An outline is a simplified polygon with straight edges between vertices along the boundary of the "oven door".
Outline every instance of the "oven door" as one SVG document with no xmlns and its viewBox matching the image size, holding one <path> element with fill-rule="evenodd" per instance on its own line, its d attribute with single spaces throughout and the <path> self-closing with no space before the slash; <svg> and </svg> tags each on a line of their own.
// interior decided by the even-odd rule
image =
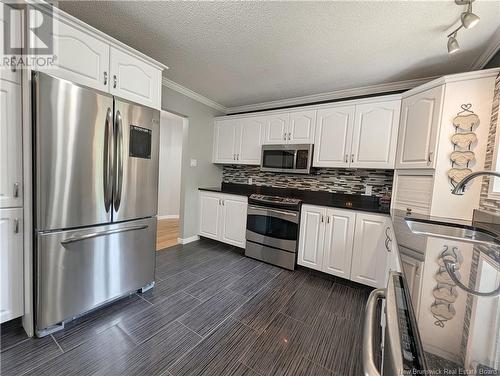
<svg viewBox="0 0 500 376">
<path fill-rule="evenodd" d="M 284 250 L 291 252 L 296 252 L 298 235 L 299 217 L 299 212 L 288 210 L 249 205 L 248 209 L 247 224 L 247 240 L 257 243 Z"/>
</svg>

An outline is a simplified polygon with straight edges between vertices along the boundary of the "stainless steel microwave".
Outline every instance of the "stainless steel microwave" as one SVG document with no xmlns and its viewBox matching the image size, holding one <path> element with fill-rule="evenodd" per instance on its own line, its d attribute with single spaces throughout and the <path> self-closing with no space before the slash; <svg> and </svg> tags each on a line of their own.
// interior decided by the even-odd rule
<svg viewBox="0 0 500 376">
<path fill-rule="evenodd" d="M 312 144 L 296 144 L 284 145 L 280 144 L 278 145 L 266 145 L 262 146 L 261 166 L 261 171 L 265 171 L 300 174 L 309 174 L 312 162 L 313 146 Z"/>
</svg>

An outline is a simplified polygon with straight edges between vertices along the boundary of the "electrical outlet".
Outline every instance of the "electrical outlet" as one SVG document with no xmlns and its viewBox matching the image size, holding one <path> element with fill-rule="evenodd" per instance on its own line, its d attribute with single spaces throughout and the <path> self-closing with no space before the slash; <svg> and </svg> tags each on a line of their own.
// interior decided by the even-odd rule
<svg viewBox="0 0 500 376">
<path fill-rule="evenodd" d="M 374 188 L 370 185 L 366 185 L 365 188 L 365 193 L 363 194 L 370 196 L 372 195 L 372 188 Z"/>
<path fill-rule="evenodd" d="M 190 166 L 193 167 L 197 167 L 197 159 L 190 159 Z"/>
<path fill-rule="evenodd" d="M 249 185 L 253 184 L 253 178 L 251 177 L 249 177 L 248 180 L 247 179 Z"/>
</svg>

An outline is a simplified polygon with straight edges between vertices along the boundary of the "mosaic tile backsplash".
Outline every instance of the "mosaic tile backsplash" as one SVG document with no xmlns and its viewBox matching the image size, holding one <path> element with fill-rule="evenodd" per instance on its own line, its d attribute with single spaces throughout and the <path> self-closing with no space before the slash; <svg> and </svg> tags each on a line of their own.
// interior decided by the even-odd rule
<svg viewBox="0 0 500 376">
<path fill-rule="evenodd" d="M 249 184 L 249 178 L 253 179 L 251 184 L 284 188 L 292 188 L 316 191 L 324 191 L 336 193 L 361 194 L 365 194 L 365 185 L 372 185 L 372 196 L 382 197 L 384 193 L 392 191 L 393 175 L 393 170 L 351 169 L 343 169 L 323 168 L 314 170 L 308 175 L 284 174 L 269 172 L 261 172 L 259 166 L 224 165 L 223 170 L 223 182 L 228 183 Z"/>
</svg>

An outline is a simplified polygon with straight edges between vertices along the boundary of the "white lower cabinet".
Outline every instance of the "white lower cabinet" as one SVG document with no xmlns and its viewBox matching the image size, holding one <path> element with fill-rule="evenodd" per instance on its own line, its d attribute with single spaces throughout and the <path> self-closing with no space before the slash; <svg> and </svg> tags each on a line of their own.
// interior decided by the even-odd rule
<svg viewBox="0 0 500 376">
<path fill-rule="evenodd" d="M 328 209 L 326 215 L 324 254 L 323 266 L 322 271 L 331 274 L 348 279 L 350 279 L 352 252 L 354 237 L 354 228 L 356 220 L 356 213 L 348 210 L 334 209 Z"/>
<path fill-rule="evenodd" d="M 353 251 L 351 273 L 351 280 L 374 287 L 383 287 L 385 284 L 385 279 L 387 255 L 387 250 L 385 246 L 386 237 L 385 232 L 389 224 L 389 218 L 385 216 L 362 213 L 358 213 L 356 218 L 355 237 Z"/>
<path fill-rule="evenodd" d="M 23 208 L 13 208 L 11 209 L 0 209 L 0 308 L 0 323 L 22 316 L 24 314 L 23 271 Z"/>
<path fill-rule="evenodd" d="M 317 270 L 322 270 L 323 260 L 324 228 L 324 217 L 326 213 L 326 209 L 321 207 L 310 205 L 302 205 L 299 240 L 298 264 Z"/>
<path fill-rule="evenodd" d="M 303 205 L 302 207 L 298 256 L 298 264 L 367 285 L 381 287 L 385 285 L 386 261 L 387 251 L 385 247 L 386 229 L 389 224 L 389 218 L 383 215 L 369 214 L 358 212 L 352 210 L 336 209 L 312 205 Z"/>
<path fill-rule="evenodd" d="M 200 224 L 199 235 L 216 240 L 242 248 L 245 248 L 246 242 L 247 198 L 246 197 L 234 195 L 205 191 L 200 191 Z"/>
</svg>

